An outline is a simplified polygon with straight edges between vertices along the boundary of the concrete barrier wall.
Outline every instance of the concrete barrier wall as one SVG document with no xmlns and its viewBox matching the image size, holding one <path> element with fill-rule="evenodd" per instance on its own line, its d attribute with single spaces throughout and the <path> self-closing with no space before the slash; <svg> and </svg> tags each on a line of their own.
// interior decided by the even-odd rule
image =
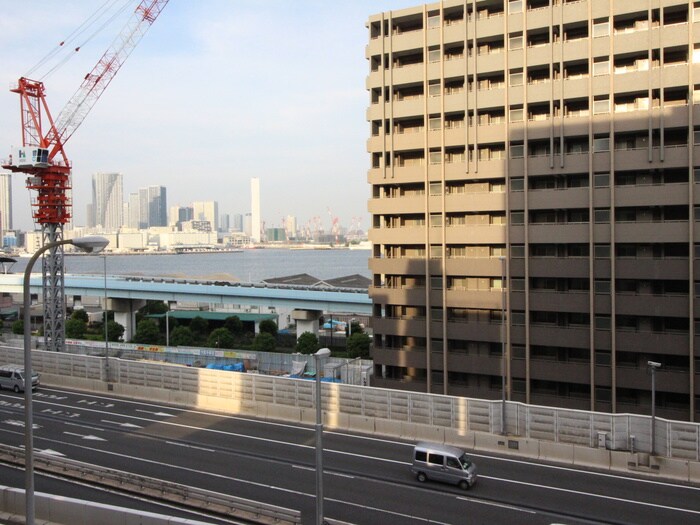
<svg viewBox="0 0 700 525">
<path fill-rule="evenodd" d="M 36 522 L 48 525 L 93 525 L 98 523 L 102 525 L 208 525 L 204 522 L 179 518 L 96 503 L 65 497 L 57 498 L 47 494 L 35 492 L 35 510 Z M 25 495 L 24 490 L 0 486 L 0 523 L 25 525 Z"/>
<path fill-rule="evenodd" d="M 639 460 L 641 437 L 649 426 L 647 416 L 605 414 L 526 405 L 508 401 L 506 413 L 507 437 L 500 434 L 502 401 L 481 400 L 336 384 L 323 383 L 322 388 L 324 423 L 330 429 L 352 430 L 415 441 L 426 440 L 451 443 L 473 449 L 523 456 L 547 461 L 616 470 L 636 470 L 654 475 L 668 469 L 671 477 L 692 481 L 700 480 L 698 462 L 698 424 L 656 419 L 657 431 L 670 436 L 665 456 L 678 461 L 649 464 Z M 100 358 L 35 351 L 35 369 L 41 372 L 43 383 L 100 392 L 111 390 L 117 395 L 218 411 L 307 424 L 315 424 L 315 381 L 192 368 L 162 363 L 149 363 L 110 359 L 112 383 L 100 379 Z M 21 362 L 20 349 L 0 348 L 0 361 Z M 612 450 L 631 442 L 626 434 L 632 430 L 637 434 L 637 450 Z M 605 446 L 598 447 L 599 432 L 606 434 Z M 676 450 L 683 455 L 678 458 L 670 456 Z M 98 361 L 80 364 L 79 359 Z M 55 375 L 52 370 L 67 371 Z"/>
</svg>

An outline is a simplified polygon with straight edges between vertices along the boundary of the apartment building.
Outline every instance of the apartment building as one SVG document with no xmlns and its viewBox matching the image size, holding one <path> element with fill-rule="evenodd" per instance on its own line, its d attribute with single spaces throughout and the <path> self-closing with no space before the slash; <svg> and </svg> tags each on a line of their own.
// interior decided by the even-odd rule
<svg viewBox="0 0 700 525">
<path fill-rule="evenodd" d="M 675 419 L 700 421 L 700 314 L 697 307 L 700 290 L 700 191 L 700 50 L 700 2 L 677 0 L 449 0 L 375 15 L 368 19 L 369 168 L 373 285 L 369 288 L 373 303 L 375 386 L 481 398 L 506 399 L 536 404 L 609 412 L 651 413 L 652 389 L 656 395 L 656 415 Z M 648 361 L 659 363 L 653 386 Z"/>
</svg>

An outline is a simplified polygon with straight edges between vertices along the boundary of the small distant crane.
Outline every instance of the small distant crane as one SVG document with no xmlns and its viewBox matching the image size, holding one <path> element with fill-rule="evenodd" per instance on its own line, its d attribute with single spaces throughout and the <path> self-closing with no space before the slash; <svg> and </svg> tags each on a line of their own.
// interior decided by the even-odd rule
<svg viewBox="0 0 700 525">
<path fill-rule="evenodd" d="M 9 162 L 2 168 L 15 172 L 27 174 L 26 187 L 36 193 L 36 198 L 32 198 L 33 218 L 41 227 L 43 244 L 63 240 L 63 227 L 71 218 L 69 192 L 71 188 L 71 164 L 65 151 L 64 146 L 81 124 L 147 30 L 158 17 L 169 0 L 142 0 L 125 26 L 91 71 L 85 76 L 81 85 L 54 121 L 48 107 L 43 82 L 22 77 L 11 91 L 20 95 L 22 138 L 22 147 L 13 149 Z M 59 351 L 63 348 L 65 340 L 65 301 L 63 247 L 49 249 L 43 260 L 44 333 L 47 350 Z"/>
</svg>

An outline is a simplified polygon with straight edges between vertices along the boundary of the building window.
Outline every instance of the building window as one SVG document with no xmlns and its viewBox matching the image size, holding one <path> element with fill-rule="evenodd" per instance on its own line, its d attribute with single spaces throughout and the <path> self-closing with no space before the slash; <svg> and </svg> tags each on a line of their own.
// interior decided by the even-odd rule
<svg viewBox="0 0 700 525">
<path fill-rule="evenodd" d="M 593 148 L 594 152 L 606 152 L 610 150 L 609 136 L 594 138 L 593 144 Z"/>
<path fill-rule="evenodd" d="M 431 81 L 429 84 L 429 96 L 434 97 L 440 96 L 441 94 L 441 86 L 440 81 Z"/>
<path fill-rule="evenodd" d="M 595 187 L 608 187 L 609 185 L 609 175 L 610 174 L 607 173 L 603 174 L 595 174 L 594 177 L 594 183 Z"/>
<path fill-rule="evenodd" d="M 594 319 L 595 329 L 606 330 L 611 330 L 611 317 L 608 315 L 596 315 Z"/>
<path fill-rule="evenodd" d="M 510 148 L 510 153 L 511 158 L 515 159 L 516 158 L 523 158 L 524 156 L 524 145 L 522 144 L 512 144 Z"/>
<path fill-rule="evenodd" d="M 441 227 L 442 225 L 442 215 L 439 213 L 432 213 L 434 214 L 430 214 L 430 226 L 433 227 Z"/>
<path fill-rule="evenodd" d="M 442 153 L 439 151 L 431 151 L 429 154 L 429 161 L 431 165 L 441 164 L 442 162 Z"/>
<path fill-rule="evenodd" d="M 595 223 L 602 224 L 610 222 L 610 209 L 597 209 L 594 211 Z"/>
<path fill-rule="evenodd" d="M 440 49 L 430 49 L 428 52 L 428 61 L 432 63 L 439 62 L 440 60 Z"/>
<path fill-rule="evenodd" d="M 524 178 L 512 178 L 510 182 L 511 191 L 523 191 L 524 189 Z"/>
<path fill-rule="evenodd" d="M 431 245 L 430 248 L 430 258 L 442 258 L 442 246 L 440 245 Z"/>
<path fill-rule="evenodd" d="M 431 276 L 430 281 L 431 285 L 431 289 L 436 290 L 441 290 L 443 287 L 443 283 L 442 276 Z"/>
<path fill-rule="evenodd" d="M 523 74 L 522 70 L 518 70 L 520 71 L 512 72 L 510 74 L 510 85 L 513 86 L 518 86 L 523 85 Z"/>
<path fill-rule="evenodd" d="M 522 107 L 518 107 L 520 108 L 511 108 L 510 111 L 510 122 L 519 122 L 523 121 L 524 112 Z"/>
<path fill-rule="evenodd" d="M 524 245 L 511 245 L 511 257 L 514 258 L 524 258 L 525 254 L 525 252 Z"/>
<path fill-rule="evenodd" d="M 510 214 L 510 218 L 511 224 L 516 225 L 520 225 L 524 224 L 524 212 L 522 211 L 511 211 Z"/>
<path fill-rule="evenodd" d="M 596 279 L 594 282 L 594 289 L 596 294 L 609 294 L 611 290 L 610 285 L 610 279 Z"/>
<path fill-rule="evenodd" d="M 606 114 L 610 112 L 610 100 L 608 96 L 604 96 L 595 98 L 593 106 L 593 114 Z"/>
<path fill-rule="evenodd" d="M 596 76 L 608 75 L 610 72 L 610 62 L 608 56 L 603 58 L 599 58 L 594 60 L 593 69 L 593 75 Z"/>
<path fill-rule="evenodd" d="M 524 291 L 525 289 L 525 280 L 522 278 L 511 278 L 511 290 L 514 291 Z"/>
<path fill-rule="evenodd" d="M 521 13 L 523 10 L 523 0 L 509 0 L 508 7 L 508 13 L 510 14 Z"/>
<path fill-rule="evenodd" d="M 524 325 L 525 323 L 525 313 L 521 311 L 513 311 L 511 314 L 511 324 L 514 325 Z"/>
<path fill-rule="evenodd" d="M 435 14 L 429 14 L 427 20 L 427 28 L 430 29 L 440 28 L 440 23 L 441 21 L 439 13 Z"/>
<path fill-rule="evenodd" d="M 431 131 L 440 130 L 441 128 L 441 118 L 439 117 L 430 117 L 429 120 L 429 128 Z"/>
<path fill-rule="evenodd" d="M 609 36 L 610 32 L 610 24 L 608 18 L 599 19 L 594 21 L 592 30 L 592 34 L 593 38 Z"/>
<path fill-rule="evenodd" d="M 438 196 L 442 195 L 442 183 L 440 182 L 430 182 L 429 187 L 429 191 L 431 196 Z"/>
<path fill-rule="evenodd" d="M 596 244 L 594 248 L 594 257 L 598 259 L 606 258 L 610 258 L 610 244 Z"/>
<path fill-rule="evenodd" d="M 522 33 L 518 33 L 510 36 L 509 41 L 509 49 L 511 50 L 515 50 L 522 49 L 523 47 L 523 38 Z"/>
</svg>

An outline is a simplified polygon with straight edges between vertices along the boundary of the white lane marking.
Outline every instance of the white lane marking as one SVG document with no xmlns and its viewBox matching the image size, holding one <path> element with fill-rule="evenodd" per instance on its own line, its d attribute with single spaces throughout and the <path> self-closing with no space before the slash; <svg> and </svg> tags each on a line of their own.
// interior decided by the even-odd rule
<svg viewBox="0 0 700 525">
<path fill-rule="evenodd" d="M 26 426 L 25 425 L 24 421 L 20 420 L 15 420 L 9 419 L 11 420 L 5 420 L 4 423 L 10 426 L 15 426 L 24 428 Z M 39 425 L 33 422 L 32 427 L 34 429 L 40 429 L 43 428 Z"/>
<path fill-rule="evenodd" d="M 145 410 L 140 409 L 136 409 L 135 412 L 140 412 L 162 417 L 175 417 L 175 414 L 172 414 L 164 412 L 156 412 Z"/>
<path fill-rule="evenodd" d="M 199 450 L 209 452 L 216 452 L 216 450 L 209 448 L 192 445 L 170 441 L 166 441 L 165 443 L 168 444 L 182 447 L 187 448 Z"/>
<path fill-rule="evenodd" d="M 124 423 L 115 421 L 107 420 L 101 420 L 101 422 L 115 425 L 127 428 L 142 428 L 144 427 L 138 425 L 126 422 Z"/>
<path fill-rule="evenodd" d="M 353 475 L 352 475 L 334 472 L 326 472 L 325 474 L 329 475 L 333 475 L 333 476 L 345 478 L 354 479 L 357 477 Z"/>
<path fill-rule="evenodd" d="M 292 468 L 303 470 L 311 471 L 315 471 L 315 468 L 301 465 L 295 465 L 297 464 L 293 465 L 292 464 Z"/>
<path fill-rule="evenodd" d="M 63 432 L 63 434 L 78 437 L 82 439 L 96 441 L 106 441 L 106 440 L 97 436 L 91 435 L 84 435 L 76 433 L 68 432 Z"/>
<path fill-rule="evenodd" d="M 560 492 L 620 502 L 662 509 L 682 512 L 700 515 L 700 510 L 687 509 L 652 503 L 645 501 L 633 500 L 611 496 L 557 487 L 543 485 L 539 484 L 489 476 L 479 476 L 484 479 L 488 479 L 505 483 L 509 483 Z"/>
<path fill-rule="evenodd" d="M 38 450 L 34 451 L 38 454 L 41 454 L 60 457 L 65 457 L 65 454 L 63 454 L 57 451 L 50 449 L 45 449 L 43 450 Z"/>
<path fill-rule="evenodd" d="M 65 422 L 63 425 L 76 427 L 90 429 L 88 430 L 95 431 L 103 432 L 106 430 L 89 425 L 71 422 Z"/>
<path fill-rule="evenodd" d="M 505 504 L 488 501 L 481 500 L 476 498 L 472 498 L 463 496 L 458 496 L 457 499 L 473 503 L 487 505 L 511 510 L 533 514 L 537 514 L 537 512 L 529 509 L 525 509 L 509 504 Z"/>
</svg>

